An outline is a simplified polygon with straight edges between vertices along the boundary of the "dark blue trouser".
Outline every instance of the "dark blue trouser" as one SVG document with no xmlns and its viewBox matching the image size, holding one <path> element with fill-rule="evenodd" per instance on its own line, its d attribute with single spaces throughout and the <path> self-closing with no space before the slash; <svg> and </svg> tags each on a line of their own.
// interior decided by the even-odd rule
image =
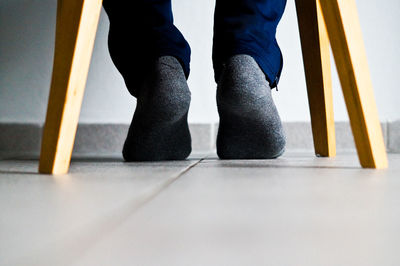
<svg viewBox="0 0 400 266">
<path fill-rule="evenodd" d="M 110 20 L 110 29 L 108 42 L 110 54 L 114 63 L 124 78 L 129 91 L 134 96 L 138 95 L 137 89 L 151 62 L 160 56 L 165 55 L 175 56 L 182 65 L 187 78 L 190 70 L 190 46 L 178 29 L 174 26 L 171 5 L 171 0 L 138 0 L 130 1 L 104 0 L 103 5 Z M 286 0 L 216 0 L 214 24 L 213 63 L 216 81 L 217 81 L 224 61 L 229 57 L 236 54 L 247 54 L 253 56 L 264 72 L 272 88 L 277 85 L 281 73 L 283 62 L 281 52 L 275 38 L 277 25 L 284 11 Z"/>
</svg>

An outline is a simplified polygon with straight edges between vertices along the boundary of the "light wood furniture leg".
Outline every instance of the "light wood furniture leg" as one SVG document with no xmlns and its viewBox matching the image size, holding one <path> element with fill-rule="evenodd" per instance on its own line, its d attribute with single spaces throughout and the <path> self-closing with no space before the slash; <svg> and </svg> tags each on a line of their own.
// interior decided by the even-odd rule
<svg viewBox="0 0 400 266">
<path fill-rule="evenodd" d="M 336 148 L 335 131 L 333 107 L 331 70 L 330 55 L 330 47 L 329 40 L 319 1 L 320 0 L 296 0 L 297 15 L 302 47 L 303 58 L 307 87 L 308 97 L 311 119 L 315 153 L 317 156 L 332 157 L 336 156 Z"/>
<path fill-rule="evenodd" d="M 39 173 L 58 174 L 63 174 L 68 172 L 81 106 L 85 86 L 101 8 L 102 0 L 58 0 L 57 15 L 55 48 L 53 70 L 51 85 L 48 103 L 46 119 L 43 132 L 39 168 Z"/>
<path fill-rule="evenodd" d="M 320 0 L 324 19 L 326 23 L 329 36 L 347 108 L 360 162 L 363 167 L 368 168 L 387 168 L 388 162 L 375 100 L 361 30 L 355 0 Z"/>
</svg>

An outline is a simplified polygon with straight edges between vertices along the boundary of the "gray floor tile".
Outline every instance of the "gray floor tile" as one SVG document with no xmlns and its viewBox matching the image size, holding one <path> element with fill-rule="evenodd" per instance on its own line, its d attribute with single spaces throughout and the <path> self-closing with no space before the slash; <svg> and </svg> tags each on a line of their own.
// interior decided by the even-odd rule
<svg viewBox="0 0 400 266">
<path fill-rule="evenodd" d="M 389 154 L 390 168 L 386 170 L 360 169 L 356 153 L 340 154 L 335 158 L 317 158 L 311 153 L 302 154 L 288 153 L 276 160 L 218 160 L 213 153 L 198 164 L 199 155 L 193 155 L 191 160 L 182 162 L 126 164 L 119 162 L 74 161 L 69 175 L 55 178 L 22 173 L 36 171 L 32 161 L 0 161 L 0 236 L 0 260 L 27 265 L 236 265 L 399 265 L 398 247 L 400 243 L 400 207 L 400 155 Z"/>
<path fill-rule="evenodd" d="M 105 234 L 111 232 L 121 224 L 131 215 L 139 210 L 150 200 L 167 187 L 181 174 L 198 161 L 194 159 L 185 161 L 149 163 L 124 163 L 120 161 L 97 161 L 86 159 L 72 162 L 69 174 L 57 176 L 41 175 L 36 174 L 37 168 L 37 161 L 27 160 L 16 161 L 6 160 L 0 161 L 0 265 L 68 265 L 73 258 L 77 258 L 88 248 L 95 244 Z"/>
<path fill-rule="evenodd" d="M 386 170 L 360 169 L 356 154 L 340 154 L 334 159 L 317 158 L 310 154 L 288 154 L 276 160 L 228 161 L 217 160 L 214 154 L 184 173 L 143 207 L 129 211 L 129 204 L 119 209 L 104 210 L 103 217 L 88 224 L 45 247 L 41 252 L 33 253 L 25 259 L 35 265 L 230 265 L 398 265 L 400 261 L 397 250 L 400 240 L 398 228 L 400 221 L 399 197 L 400 181 L 398 176 L 400 155 L 390 155 L 390 168 Z M 98 181 L 92 170 L 88 170 L 88 165 L 81 165 L 70 174 L 87 176 L 95 185 Z M 103 167 L 101 171 L 118 173 L 117 165 Z M 103 199 L 102 203 L 109 201 L 119 186 L 109 188 L 109 199 Z M 137 172 L 144 171 L 146 166 L 136 165 Z M 81 215 L 75 212 L 71 217 Z"/>
</svg>

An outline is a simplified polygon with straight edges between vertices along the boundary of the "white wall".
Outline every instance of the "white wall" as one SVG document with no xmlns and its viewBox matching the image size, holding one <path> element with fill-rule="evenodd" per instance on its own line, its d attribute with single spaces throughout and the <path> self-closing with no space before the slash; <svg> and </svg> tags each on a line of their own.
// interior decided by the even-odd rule
<svg viewBox="0 0 400 266">
<path fill-rule="evenodd" d="M 0 0 L 0 122 L 44 122 L 52 64 L 56 5 L 56 0 Z M 380 118 L 383 121 L 400 119 L 400 108 L 397 102 L 400 98 L 399 71 L 400 54 L 398 50 L 400 46 L 400 37 L 398 28 L 400 24 L 400 1 L 393 0 L 377 5 L 375 0 L 357 0 L 375 92 Z M 212 27 L 213 8 L 215 0 L 173 0 L 176 23 L 192 46 L 192 70 L 189 83 L 192 93 L 192 100 L 189 121 L 206 123 L 218 121 L 215 103 L 215 88 L 211 61 Z M 102 13 L 80 118 L 80 122 L 129 123 L 135 107 L 135 99 L 127 92 L 122 79 L 109 58 L 107 47 L 108 20 L 104 12 Z M 287 8 L 278 30 L 278 40 L 283 51 L 285 64 L 278 92 L 273 93 L 283 121 L 308 121 L 309 117 L 303 68 L 295 11 L 293 0 L 288 0 Z M 333 67 L 334 82 L 335 116 L 337 120 L 347 120 L 347 115 L 336 73 Z"/>
</svg>

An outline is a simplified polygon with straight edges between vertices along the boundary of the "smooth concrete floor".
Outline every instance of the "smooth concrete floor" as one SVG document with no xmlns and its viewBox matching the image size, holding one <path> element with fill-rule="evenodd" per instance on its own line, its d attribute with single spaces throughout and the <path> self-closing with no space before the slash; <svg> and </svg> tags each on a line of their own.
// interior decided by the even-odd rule
<svg viewBox="0 0 400 266">
<path fill-rule="evenodd" d="M 356 154 L 340 154 L 335 158 L 315 158 L 312 153 L 288 153 L 276 160 L 244 160 L 228 161 L 218 160 L 215 154 L 205 156 L 192 156 L 189 160 L 147 163 L 125 163 L 118 159 L 82 159 L 72 161 L 69 175 L 53 176 L 36 174 L 38 160 L 0 160 L 0 265 L 38 265 L 42 266 L 75 265 L 89 266 L 116 265 L 307 265 L 400 266 L 400 154 L 389 154 L 389 169 L 381 170 L 361 169 Z"/>
</svg>

